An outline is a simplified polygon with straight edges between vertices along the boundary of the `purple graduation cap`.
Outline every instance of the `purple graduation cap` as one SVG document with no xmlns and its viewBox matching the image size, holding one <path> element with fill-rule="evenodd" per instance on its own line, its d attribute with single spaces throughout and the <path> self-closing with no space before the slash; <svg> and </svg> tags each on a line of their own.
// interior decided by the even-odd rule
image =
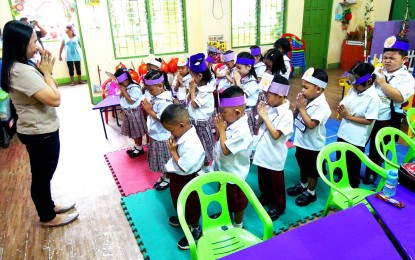
<svg viewBox="0 0 415 260">
<path fill-rule="evenodd" d="M 213 57 L 211 56 L 207 56 L 206 61 L 206 62 L 213 63 L 214 61 Z"/>
<path fill-rule="evenodd" d="M 198 53 L 191 56 L 190 55 L 189 62 L 189 69 L 193 72 L 197 73 L 201 73 L 207 69 L 207 66 L 205 60 L 205 55 L 202 53 Z"/>
<path fill-rule="evenodd" d="M 241 95 L 243 96 L 228 98 L 220 98 L 219 103 L 220 107 L 224 108 L 229 107 L 234 107 L 244 105 L 246 102 L 245 95 Z"/>
<path fill-rule="evenodd" d="M 254 48 L 250 49 L 250 51 L 251 55 L 256 56 L 257 56 L 261 55 L 261 51 L 260 47 L 256 47 L 258 48 Z"/>
<path fill-rule="evenodd" d="M 387 38 L 384 43 L 384 48 L 387 49 L 396 49 L 406 51 L 410 50 L 409 49 L 409 43 L 401 41 L 399 41 L 395 36 L 391 36 Z"/>
</svg>

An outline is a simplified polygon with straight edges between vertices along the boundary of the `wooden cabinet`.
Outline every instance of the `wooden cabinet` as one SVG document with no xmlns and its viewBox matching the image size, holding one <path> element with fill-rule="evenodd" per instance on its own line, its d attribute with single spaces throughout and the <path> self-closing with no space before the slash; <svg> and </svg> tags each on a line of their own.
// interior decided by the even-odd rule
<svg viewBox="0 0 415 260">
<path fill-rule="evenodd" d="M 343 42 L 342 49 L 340 65 L 340 68 L 344 70 L 348 70 L 355 64 L 357 60 L 362 61 L 364 61 L 364 49 L 363 42 L 357 41 L 352 41 L 344 40 Z M 367 54 L 371 53 L 370 52 L 371 42 L 368 42 L 367 47 Z"/>
</svg>

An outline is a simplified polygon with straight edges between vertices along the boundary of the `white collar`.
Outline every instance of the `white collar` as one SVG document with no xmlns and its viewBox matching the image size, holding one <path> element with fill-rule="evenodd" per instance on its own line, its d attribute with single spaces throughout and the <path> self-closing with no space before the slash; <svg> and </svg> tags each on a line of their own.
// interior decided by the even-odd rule
<svg viewBox="0 0 415 260">
<path fill-rule="evenodd" d="M 178 145 L 183 143 L 188 140 L 190 140 L 192 139 L 190 138 L 196 134 L 197 136 L 196 130 L 194 126 L 192 126 L 189 130 L 184 133 L 178 140 L 177 138 L 177 143 Z"/>
</svg>

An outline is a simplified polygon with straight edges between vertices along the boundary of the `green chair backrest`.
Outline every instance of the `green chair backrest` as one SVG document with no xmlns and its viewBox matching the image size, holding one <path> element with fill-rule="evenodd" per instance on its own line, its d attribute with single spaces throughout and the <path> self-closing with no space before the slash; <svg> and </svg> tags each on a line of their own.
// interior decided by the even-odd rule
<svg viewBox="0 0 415 260">
<path fill-rule="evenodd" d="M 383 127 L 377 134 L 375 138 L 375 143 L 377 151 L 382 158 L 385 162 L 385 169 L 398 169 L 401 163 L 408 163 L 413 161 L 415 158 L 415 141 L 403 132 L 393 127 Z M 409 145 L 409 149 L 404 159 L 400 164 L 398 161 L 397 154 L 397 150 L 396 148 L 397 144 L 394 140 L 398 139 L 395 137 L 400 137 Z M 389 152 L 391 157 L 390 160 L 387 156 Z"/>
<path fill-rule="evenodd" d="M 317 160 L 317 169 L 320 176 L 323 181 L 332 188 L 342 193 L 344 192 L 342 190 L 352 189 L 349 182 L 347 166 L 346 157 L 348 153 L 352 153 L 356 155 L 361 161 L 361 162 L 374 171 L 382 176 L 382 177 L 377 187 L 376 191 L 379 191 L 383 188 L 386 176 L 386 171 L 381 167 L 377 165 L 368 158 L 364 153 L 354 146 L 350 144 L 343 142 L 334 142 L 327 145 L 322 149 L 318 155 Z M 337 168 L 342 172 L 341 179 L 336 182 L 334 177 L 334 173 Z M 326 164 L 329 178 L 328 180 L 324 174 L 323 168 Z M 335 158 L 336 157 L 336 153 L 339 154 L 339 159 Z"/>
<path fill-rule="evenodd" d="M 412 133 L 412 135 L 415 135 L 415 108 L 411 108 L 413 107 L 409 108 L 407 112 L 405 113 L 407 114 L 406 117 L 407 123 L 409 128 Z"/>
<path fill-rule="evenodd" d="M 180 223 L 188 240 L 192 259 L 197 259 L 197 251 L 195 242 L 192 238 L 190 231 L 185 220 L 185 207 L 186 201 L 191 192 L 196 191 L 199 198 L 201 207 L 202 227 L 203 235 L 208 234 L 210 230 L 221 228 L 222 229 L 229 229 L 234 228 L 229 214 L 226 193 L 226 183 L 232 183 L 238 185 L 244 193 L 258 215 L 264 226 L 263 241 L 271 238 L 273 234 L 272 229 L 272 222 L 269 216 L 258 200 L 254 192 L 246 182 L 234 174 L 226 172 L 211 172 L 195 178 L 186 185 L 182 190 L 179 196 L 177 204 L 177 210 Z M 218 218 L 214 219 L 210 218 L 208 212 L 209 205 L 216 202 L 220 204 L 221 208 L 221 213 Z M 206 194 L 203 189 L 204 185 L 213 184 L 218 183 L 220 184 L 218 192 Z"/>
</svg>

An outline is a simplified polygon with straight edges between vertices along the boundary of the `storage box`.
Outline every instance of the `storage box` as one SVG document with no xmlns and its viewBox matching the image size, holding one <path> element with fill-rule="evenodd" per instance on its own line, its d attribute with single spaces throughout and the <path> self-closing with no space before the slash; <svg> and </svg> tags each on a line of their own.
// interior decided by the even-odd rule
<svg viewBox="0 0 415 260">
<path fill-rule="evenodd" d="M 407 163 L 401 165 L 399 170 L 398 172 L 399 184 L 405 187 L 410 190 L 415 192 L 415 163 Z"/>
</svg>

